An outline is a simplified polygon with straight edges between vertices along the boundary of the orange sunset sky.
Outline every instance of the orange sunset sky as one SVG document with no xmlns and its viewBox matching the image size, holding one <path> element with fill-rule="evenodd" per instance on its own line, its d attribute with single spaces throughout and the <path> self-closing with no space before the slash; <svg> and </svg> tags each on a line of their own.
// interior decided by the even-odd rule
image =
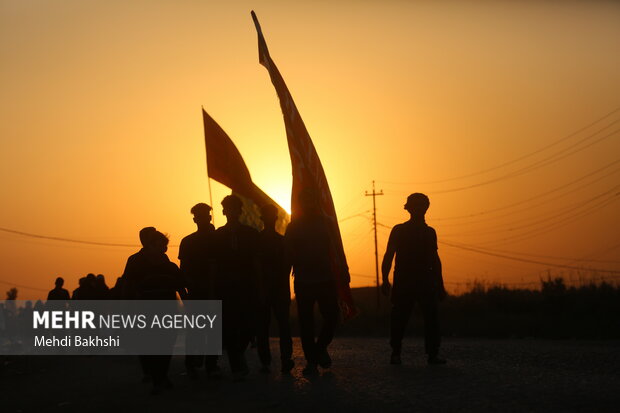
<svg viewBox="0 0 620 413">
<path fill-rule="evenodd" d="M 290 89 L 322 161 L 335 202 L 354 287 L 374 284 L 374 258 L 370 198 L 363 195 L 374 179 L 386 195 L 378 197 L 379 253 L 382 257 L 390 227 L 409 218 L 402 207 L 409 192 L 426 192 L 432 201 L 427 220 L 438 232 L 446 285 L 454 292 L 473 279 L 505 283 L 536 283 L 548 270 L 569 277 L 620 277 L 620 166 L 620 2 L 535 1 L 423 2 L 385 1 L 198 1 L 0 0 L 0 229 L 0 293 L 17 284 L 22 299 L 41 298 L 60 274 L 71 291 L 87 272 L 104 273 L 111 287 L 135 248 L 85 245 L 17 235 L 6 230 L 105 243 L 138 244 L 138 229 L 151 225 L 170 235 L 169 257 L 176 261 L 180 239 L 196 229 L 188 209 L 197 202 L 209 202 L 201 112 L 202 105 L 239 147 L 255 182 L 286 209 L 290 207 L 291 169 L 282 114 L 267 72 L 258 62 L 257 41 L 249 10 L 256 10 L 272 55 Z M 216 183 L 212 184 L 216 227 L 224 223 L 219 202 L 230 191 Z M 511 260 L 489 254 L 497 254 L 540 263 Z"/>
</svg>

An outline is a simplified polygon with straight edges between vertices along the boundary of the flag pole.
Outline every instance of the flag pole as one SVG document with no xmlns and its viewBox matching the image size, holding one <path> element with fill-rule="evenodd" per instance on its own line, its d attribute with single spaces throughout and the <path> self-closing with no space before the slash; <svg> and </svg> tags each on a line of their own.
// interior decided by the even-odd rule
<svg viewBox="0 0 620 413">
<path fill-rule="evenodd" d="M 214 227 L 215 227 L 215 209 L 213 203 L 212 192 L 211 183 L 211 179 L 209 175 L 208 164 L 208 155 L 207 158 L 207 178 L 208 182 L 209 198 L 210 205 L 212 209 L 212 219 Z M 205 141 L 205 154 L 206 156 L 207 152 L 208 149 L 206 143 L 206 139 Z M 204 106 L 200 106 L 203 113 L 203 118 L 204 116 Z"/>
<path fill-rule="evenodd" d="M 208 175 L 208 181 L 209 195 L 210 205 L 212 209 L 213 213 L 212 214 L 212 219 L 214 227 L 215 227 L 215 208 L 213 204 L 212 194 L 211 185 L 211 179 Z"/>
</svg>

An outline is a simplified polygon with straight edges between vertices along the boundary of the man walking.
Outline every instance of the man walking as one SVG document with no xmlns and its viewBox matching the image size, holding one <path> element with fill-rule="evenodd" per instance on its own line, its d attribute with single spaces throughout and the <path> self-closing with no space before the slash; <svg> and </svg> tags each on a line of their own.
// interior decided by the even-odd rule
<svg viewBox="0 0 620 413">
<path fill-rule="evenodd" d="M 425 215 L 430 205 L 428 197 L 421 193 L 414 193 L 408 197 L 404 209 L 410 213 L 410 221 L 396 225 L 391 231 L 386 252 L 382 263 L 383 293 L 388 296 L 391 286 L 388 279 L 394 255 L 396 259 L 393 280 L 394 284 L 391 296 L 392 307 L 391 314 L 391 338 L 390 342 L 392 349 L 391 364 L 401 364 L 401 348 L 405 330 L 415 304 L 419 305 L 423 315 L 425 327 L 425 348 L 429 364 L 445 364 L 445 360 L 439 358 L 440 335 L 438 315 L 438 301 L 443 299 L 446 294 L 443 283 L 441 264 L 437 251 L 437 238 L 435 230 L 426 224 Z"/>
<path fill-rule="evenodd" d="M 223 212 L 228 222 L 217 230 L 215 235 L 217 272 L 216 281 L 216 289 L 222 301 L 223 321 L 223 345 L 226 350 L 234 380 L 240 381 L 248 374 L 248 370 L 244 353 L 251 339 L 255 335 L 256 317 L 260 293 L 258 251 L 258 233 L 255 229 L 240 222 L 243 204 L 240 198 L 234 195 L 228 195 L 222 201 Z"/>
<path fill-rule="evenodd" d="M 257 335 L 257 347 L 262 366 L 261 371 L 266 373 L 270 370 L 271 356 L 269 345 L 269 328 L 272 311 L 277 322 L 280 342 L 281 373 L 288 373 L 295 366 L 292 358 L 292 340 L 289 320 L 290 306 L 290 290 L 289 281 L 291 266 L 286 259 L 284 237 L 276 232 L 275 226 L 278 216 L 278 210 L 273 204 L 266 204 L 261 209 L 261 218 L 264 224 L 264 228 L 259 235 L 259 246 L 262 282 L 264 295 L 261 305 Z"/>
<path fill-rule="evenodd" d="M 188 293 L 187 297 L 183 297 L 184 301 L 217 299 L 213 283 L 214 262 L 215 258 L 214 249 L 215 229 L 211 222 L 211 207 L 205 203 L 198 203 L 191 208 L 190 212 L 193 216 L 193 220 L 197 227 L 197 231 L 183 238 L 180 244 L 179 250 L 180 270 Z M 195 380 L 198 375 L 197 371 L 204 363 L 207 376 L 211 378 L 219 378 L 220 372 L 217 363 L 217 355 L 188 355 L 184 358 L 188 376 Z M 206 335 L 202 332 L 194 331 L 187 334 L 186 339 L 186 347 L 195 349 L 206 348 Z M 191 301 L 186 303 L 191 306 Z"/>
<path fill-rule="evenodd" d="M 332 362 L 327 349 L 333 338 L 338 319 L 339 313 L 336 285 L 330 263 L 328 223 L 325 217 L 320 214 L 317 198 L 311 191 L 304 191 L 300 195 L 301 214 L 292 220 L 287 229 L 285 239 L 288 254 L 293 267 L 294 279 L 294 287 L 298 309 L 298 314 L 302 346 L 307 363 L 303 373 L 307 375 L 312 375 L 318 373 L 317 365 L 326 369 L 331 367 Z M 315 304 L 317 304 L 323 320 L 319 335 L 315 339 L 314 310 Z"/>
</svg>

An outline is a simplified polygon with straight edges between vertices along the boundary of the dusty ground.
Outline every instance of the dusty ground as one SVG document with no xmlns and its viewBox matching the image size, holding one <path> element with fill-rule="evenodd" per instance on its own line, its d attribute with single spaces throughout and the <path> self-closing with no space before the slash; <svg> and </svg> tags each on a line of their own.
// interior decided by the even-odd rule
<svg viewBox="0 0 620 413">
<path fill-rule="evenodd" d="M 302 376 L 303 359 L 299 343 L 295 340 L 295 360 L 297 365 L 291 375 L 280 375 L 278 357 L 270 375 L 258 374 L 258 361 L 254 350 L 249 351 L 248 360 L 252 371 L 245 382 L 233 383 L 228 375 L 218 381 L 210 381 L 203 377 L 193 382 L 184 375 L 183 358 L 173 358 L 171 373 L 175 388 L 159 396 L 149 396 L 149 385 L 141 384 L 138 363 L 134 357 L 37 357 L 9 359 L 0 374 L 0 411 L 5 412 L 57 411 L 70 412 L 129 411 L 133 412 L 240 411 L 495 411 L 620 411 L 620 343 L 613 341 L 598 342 L 523 340 L 480 340 L 458 339 L 444 340 L 443 353 L 450 362 L 445 366 L 426 366 L 421 340 L 412 338 L 406 341 L 402 366 L 388 365 L 389 351 L 386 339 L 337 338 L 331 348 L 333 368 L 310 380 Z M 272 349 L 277 351 L 277 344 L 274 340 Z"/>
</svg>

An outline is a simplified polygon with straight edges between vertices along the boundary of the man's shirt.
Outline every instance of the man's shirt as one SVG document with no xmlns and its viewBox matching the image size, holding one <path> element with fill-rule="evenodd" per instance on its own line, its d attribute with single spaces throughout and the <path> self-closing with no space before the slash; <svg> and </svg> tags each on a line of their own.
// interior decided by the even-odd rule
<svg viewBox="0 0 620 413">
<path fill-rule="evenodd" d="M 210 285 L 211 269 L 215 256 L 215 231 L 212 225 L 206 230 L 197 231 L 183 238 L 180 244 L 178 257 L 180 261 L 182 274 L 186 284 L 189 289 L 190 294 L 195 294 L 206 293 L 209 289 Z"/>
<path fill-rule="evenodd" d="M 240 223 L 232 224 L 227 224 L 217 229 L 215 233 L 215 249 L 217 269 L 216 283 L 218 292 L 227 296 L 253 296 L 257 294 L 258 246 L 258 231 L 251 227 Z"/>
<path fill-rule="evenodd" d="M 397 225 L 392 229 L 388 243 L 388 250 L 392 248 L 395 252 L 394 291 L 415 289 L 421 292 L 438 287 L 441 277 L 440 262 L 437 253 L 437 236 L 435 230 L 423 221 L 409 221 Z"/>
<path fill-rule="evenodd" d="M 263 286 L 266 291 L 266 296 L 275 299 L 290 300 L 290 288 L 289 284 L 290 268 L 285 252 L 285 241 L 283 236 L 273 230 L 262 230 L 259 235 L 259 252 L 261 267 L 261 273 L 263 282 Z"/>
<path fill-rule="evenodd" d="M 293 267 L 294 275 L 296 284 L 311 284 L 329 281 L 333 280 L 331 269 L 329 248 L 330 242 L 326 218 L 318 215 L 312 215 L 310 216 L 302 216 L 292 221 L 288 227 L 285 236 L 286 247 Z"/>
<path fill-rule="evenodd" d="M 63 288 L 54 288 L 53 290 L 49 291 L 48 295 L 47 300 L 70 300 L 70 296 L 69 291 Z"/>
</svg>

